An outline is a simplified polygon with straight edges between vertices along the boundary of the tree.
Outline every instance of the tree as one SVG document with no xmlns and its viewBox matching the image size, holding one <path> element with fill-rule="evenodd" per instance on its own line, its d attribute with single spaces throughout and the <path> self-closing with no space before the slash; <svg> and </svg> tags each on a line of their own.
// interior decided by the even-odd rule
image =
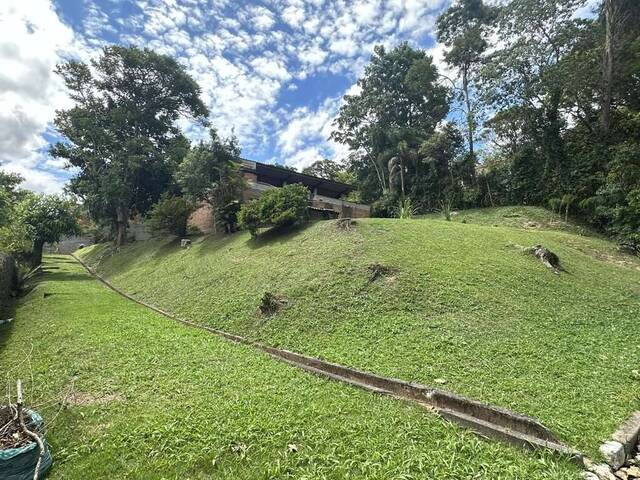
<svg viewBox="0 0 640 480">
<path fill-rule="evenodd" d="M 437 39 L 447 47 L 444 57 L 446 62 L 458 71 L 458 75 L 461 81 L 461 99 L 464 106 L 468 147 L 470 157 L 475 159 L 474 146 L 478 109 L 472 93 L 479 67 L 482 63 L 483 55 L 487 48 L 488 44 L 485 37 L 488 24 L 493 21 L 495 10 L 485 5 L 482 0 L 463 0 L 451 5 L 437 20 Z"/>
<path fill-rule="evenodd" d="M 354 95 L 346 95 L 338 116 L 335 121 L 331 138 L 348 146 L 351 151 L 350 166 L 355 171 L 362 188 L 369 189 L 361 192 L 364 201 L 373 201 L 388 191 L 388 162 L 397 152 L 400 141 L 404 140 L 410 148 L 417 148 L 420 138 L 427 138 L 448 112 L 448 89 L 439 84 L 437 69 L 428 55 L 422 50 L 416 50 L 404 43 L 390 51 L 381 46 L 376 46 L 370 62 L 365 68 L 363 77 L 358 80 L 360 92 Z"/>
<path fill-rule="evenodd" d="M 186 236 L 188 219 L 194 210 L 192 202 L 187 201 L 184 197 L 170 196 L 163 196 L 151 209 L 148 216 L 148 226 L 153 232 L 164 233 L 182 237 Z"/>
<path fill-rule="evenodd" d="M 69 200 L 57 195 L 34 194 L 30 193 L 16 206 L 14 222 L 25 227 L 28 236 L 32 243 L 31 254 L 31 262 L 34 267 L 42 262 L 43 247 L 45 243 L 57 243 L 63 235 L 78 235 L 80 231 L 77 219 L 77 206 Z"/>
<path fill-rule="evenodd" d="M 301 173 L 330 180 L 341 181 L 340 179 L 344 177 L 345 168 L 341 164 L 329 159 L 325 159 L 321 160 L 317 160 L 307 167 L 303 168 Z"/>
<path fill-rule="evenodd" d="M 240 163 L 240 149 L 236 138 L 232 137 L 225 139 L 221 138 L 214 129 L 210 129 L 210 138 L 209 142 L 202 142 L 191 150 L 180 165 L 176 174 L 176 179 L 185 194 L 195 201 L 205 202 L 212 207 L 214 214 L 214 227 L 220 222 L 223 211 L 228 204 L 240 199 L 244 183 L 239 171 Z"/>
<path fill-rule="evenodd" d="M 238 216 L 240 227 L 249 231 L 253 238 L 257 236 L 259 228 L 264 227 L 280 228 L 305 223 L 308 219 L 309 195 L 309 191 L 303 184 L 290 184 L 282 187 L 267 190 L 258 198 L 242 205 Z"/>
<path fill-rule="evenodd" d="M 500 48 L 491 54 L 481 70 L 484 100 L 497 110 L 518 106 L 526 110 L 526 132 L 534 153 L 541 161 L 543 195 L 558 196 L 567 191 L 569 183 L 569 165 L 563 136 L 567 127 L 568 110 L 566 100 L 572 79 L 563 68 L 563 63 L 581 39 L 588 22 L 575 16 L 576 9 L 583 4 L 585 0 L 512 0 L 500 9 L 495 32 L 499 39 Z"/>
<path fill-rule="evenodd" d="M 451 123 L 446 123 L 443 127 L 424 141 L 420 147 L 422 180 L 417 186 L 421 190 L 412 196 L 420 198 L 428 209 L 433 209 L 445 202 L 453 204 L 460 192 L 461 183 L 459 162 L 462 157 L 462 152 L 464 140 L 459 130 Z"/>
<path fill-rule="evenodd" d="M 4 225 L 9 221 L 12 210 L 22 196 L 24 194 L 17 188 L 24 180 L 21 175 L 0 171 L 0 226 Z"/>
<path fill-rule="evenodd" d="M 75 107 L 57 112 L 54 124 L 67 141 L 55 144 L 49 152 L 55 157 L 66 159 L 70 165 L 80 170 L 69 183 L 69 190 L 83 199 L 93 218 L 115 227 L 117 245 L 125 244 L 128 221 L 134 213 L 144 214 L 159 198 L 170 183 L 177 156 L 184 152 L 185 140 L 176 123 L 179 118 L 192 118 L 205 124 L 208 110 L 199 98 L 201 88 L 172 57 L 135 47 L 108 46 L 104 48 L 100 57 L 89 64 L 77 61 L 70 61 L 58 66 L 56 71 L 63 78 Z"/>
</svg>

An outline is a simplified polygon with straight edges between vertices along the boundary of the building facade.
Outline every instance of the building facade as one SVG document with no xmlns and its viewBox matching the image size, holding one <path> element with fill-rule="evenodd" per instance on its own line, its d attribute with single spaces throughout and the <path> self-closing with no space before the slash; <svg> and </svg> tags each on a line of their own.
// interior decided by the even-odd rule
<svg viewBox="0 0 640 480">
<path fill-rule="evenodd" d="M 247 201 L 259 198 L 263 192 L 273 188 L 278 188 L 288 184 L 302 184 L 310 190 L 310 201 L 309 205 L 311 216 L 317 218 L 361 218 L 370 216 L 370 206 L 347 201 L 342 198 L 354 190 L 355 186 L 300 173 L 278 166 L 247 160 L 242 160 L 241 173 L 246 183 L 242 200 Z M 191 216 L 189 223 L 206 233 L 213 231 L 214 225 L 211 207 L 204 205 Z"/>
</svg>

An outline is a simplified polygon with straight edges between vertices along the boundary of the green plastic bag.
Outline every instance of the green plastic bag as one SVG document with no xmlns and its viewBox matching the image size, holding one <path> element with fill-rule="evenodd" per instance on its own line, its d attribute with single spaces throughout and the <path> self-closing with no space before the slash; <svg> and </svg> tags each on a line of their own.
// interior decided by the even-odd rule
<svg viewBox="0 0 640 480">
<path fill-rule="evenodd" d="M 10 449 L 0 450 L 0 479 L 5 480 L 29 480 L 33 479 L 34 474 L 40 452 L 37 443 L 33 442 L 23 447 Z M 48 444 L 43 438 L 45 449 L 43 458 L 40 466 L 38 478 L 43 478 L 45 474 L 51 466 L 52 460 Z M 24 411 L 32 420 L 27 424 L 30 429 L 34 428 L 40 431 L 44 431 L 43 426 L 43 419 L 39 414 L 33 411 L 24 409 Z"/>
</svg>

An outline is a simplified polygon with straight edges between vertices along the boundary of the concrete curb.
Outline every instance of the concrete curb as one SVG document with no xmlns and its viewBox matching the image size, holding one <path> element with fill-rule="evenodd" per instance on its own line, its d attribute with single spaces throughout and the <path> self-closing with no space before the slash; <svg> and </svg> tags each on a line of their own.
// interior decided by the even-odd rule
<svg viewBox="0 0 640 480">
<path fill-rule="evenodd" d="M 155 306 L 139 300 L 120 290 L 102 277 L 75 255 L 71 254 L 90 274 L 116 293 L 128 299 L 175 321 L 219 335 L 229 340 L 256 348 L 279 360 L 318 375 L 342 382 L 377 393 L 388 395 L 415 403 L 434 411 L 447 419 L 470 429 L 484 437 L 491 437 L 515 445 L 531 448 L 545 448 L 570 457 L 582 466 L 584 457 L 580 452 L 574 450 L 559 440 L 549 429 L 533 418 L 519 414 L 503 408 L 468 399 L 446 391 L 419 384 L 410 383 L 397 379 L 384 377 L 297 353 L 272 347 L 251 341 L 245 338 L 204 325 L 180 318 Z"/>
</svg>

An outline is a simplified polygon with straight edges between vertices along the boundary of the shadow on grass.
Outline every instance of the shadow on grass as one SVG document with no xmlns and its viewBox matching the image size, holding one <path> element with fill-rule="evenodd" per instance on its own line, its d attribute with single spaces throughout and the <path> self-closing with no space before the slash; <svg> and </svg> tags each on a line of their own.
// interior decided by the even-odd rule
<svg viewBox="0 0 640 480">
<path fill-rule="evenodd" d="M 39 280 L 56 281 L 86 281 L 88 277 L 85 272 L 77 272 L 59 271 L 55 270 L 51 271 L 47 271 L 45 270 L 44 274 L 38 277 Z M 36 285 L 31 285 L 32 287 Z"/>
<path fill-rule="evenodd" d="M 261 233 L 255 238 L 248 239 L 246 243 L 249 248 L 256 249 L 266 246 L 285 243 L 295 238 L 306 231 L 311 226 L 316 222 L 307 222 L 300 225 L 296 225 L 277 228 L 272 228 Z"/>
<path fill-rule="evenodd" d="M 199 247 L 196 252 L 199 255 L 205 255 L 215 251 L 222 250 L 235 239 L 237 235 L 241 235 L 241 232 L 231 233 L 233 234 L 215 233 L 211 233 L 203 236 L 199 242 L 193 245 Z"/>
<path fill-rule="evenodd" d="M 8 343 L 13 331 L 16 322 L 15 315 L 20 298 L 20 297 L 16 298 L 11 298 L 5 303 L 0 304 L 0 321 L 10 319 L 14 319 L 9 323 L 4 323 L 0 324 L 0 353 Z M 36 284 L 38 282 L 32 282 Z M 24 297 L 24 294 L 20 296 Z"/>
<path fill-rule="evenodd" d="M 53 260 L 57 264 L 65 263 L 68 264 L 77 264 L 76 260 L 69 256 L 69 255 L 47 254 L 44 259 L 43 266 L 45 268 L 55 269 L 59 269 L 60 267 L 48 265 L 49 261 L 47 260 Z"/>
<path fill-rule="evenodd" d="M 153 253 L 152 258 L 155 259 L 161 259 L 180 249 L 180 243 L 181 239 L 178 237 L 170 238 L 164 239 L 162 245 Z"/>
</svg>

